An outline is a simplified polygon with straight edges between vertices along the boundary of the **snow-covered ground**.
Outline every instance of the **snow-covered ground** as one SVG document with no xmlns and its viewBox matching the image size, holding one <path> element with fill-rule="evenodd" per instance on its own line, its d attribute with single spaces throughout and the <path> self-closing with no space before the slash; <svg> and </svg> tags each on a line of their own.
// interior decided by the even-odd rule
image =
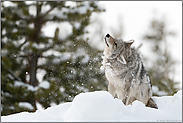
<svg viewBox="0 0 183 123">
<path fill-rule="evenodd" d="M 1 121 L 4 122 L 35 122 L 33 121 L 40 122 L 53 122 L 82 121 L 92 121 L 118 122 L 122 121 L 141 122 L 145 121 L 148 122 L 164 121 L 175 122 L 181 122 L 182 120 L 182 90 L 180 90 L 173 96 L 153 97 L 154 101 L 157 103 L 159 109 L 155 109 L 147 107 L 142 103 L 138 101 L 134 101 L 132 105 L 125 106 L 121 101 L 122 100 L 114 99 L 108 92 L 104 91 L 99 91 L 83 93 L 77 95 L 72 102 L 65 103 L 50 107 L 44 110 L 37 110 L 35 113 L 23 112 L 6 116 L 1 116 Z"/>
</svg>

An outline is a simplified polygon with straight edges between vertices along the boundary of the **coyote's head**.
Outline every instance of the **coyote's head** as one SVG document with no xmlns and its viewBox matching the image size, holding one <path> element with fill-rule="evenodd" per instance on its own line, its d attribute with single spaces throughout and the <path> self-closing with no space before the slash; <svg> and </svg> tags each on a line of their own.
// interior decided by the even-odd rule
<svg viewBox="0 0 183 123">
<path fill-rule="evenodd" d="M 108 34 L 103 38 L 105 39 L 106 47 L 104 52 L 105 56 L 109 59 L 116 59 L 122 63 L 124 64 L 128 64 L 127 63 L 126 59 L 131 55 L 131 47 L 130 47 L 134 41 L 135 40 L 123 41 L 122 39 L 114 38 Z"/>
</svg>

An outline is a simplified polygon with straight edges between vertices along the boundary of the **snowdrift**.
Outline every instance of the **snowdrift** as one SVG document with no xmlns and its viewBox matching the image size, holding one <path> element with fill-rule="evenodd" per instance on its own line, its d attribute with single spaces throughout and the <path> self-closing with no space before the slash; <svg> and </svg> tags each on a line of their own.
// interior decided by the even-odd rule
<svg viewBox="0 0 183 123">
<path fill-rule="evenodd" d="M 101 122 L 99 121 L 112 122 L 121 122 L 125 121 L 136 122 L 144 122 L 142 121 L 151 122 L 162 121 L 177 122 L 181 122 L 182 120 L 182 90 L 180 90 L 173 96 L 153 97 L 154 100 L 157 104 L 159 109 L 155 109 L 147 107 L 142 103 L 138 101 L 134 101 L 132 105 L 126 106 L 122 103 L 122 101 L 112 97 L 111 94 L 105 91 L 98 91 L 78 94 L 74 99 L 73 102 L 64 103 L 59 105 L 50 107 L 44 110 L 38 110 L 34 113 L 23 112 L 6 116 L 1 116 L 1 121 L 4 122 L 35 122 L 33 121 L 40 122 L 58 122 L 77 121 L 75 122 L 84 121 L 89 122 L 96 121 Z"/>
</svg>

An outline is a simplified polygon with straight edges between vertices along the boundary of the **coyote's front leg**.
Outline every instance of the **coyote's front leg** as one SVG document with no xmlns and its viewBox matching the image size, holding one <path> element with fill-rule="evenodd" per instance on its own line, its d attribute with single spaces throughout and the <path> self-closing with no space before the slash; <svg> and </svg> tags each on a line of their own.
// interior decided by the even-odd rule
<svg viewBox="0 0 183 123">
<path fill-rule="evenodd" d="M 111 84 L 109 82 L 108 87 L 108 91 L 114 98 L 115 96 L 115 87 Z"/>
</svg>

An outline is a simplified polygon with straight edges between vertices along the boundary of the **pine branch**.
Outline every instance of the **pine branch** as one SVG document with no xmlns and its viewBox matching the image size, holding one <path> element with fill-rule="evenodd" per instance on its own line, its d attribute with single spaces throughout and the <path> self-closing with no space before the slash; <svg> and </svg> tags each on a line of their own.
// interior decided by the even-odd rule
<svg viewBox="0 0 183 123">
<path fill-rule="evenodd" d="M 61 18 L 59 18 L 55 16 L 54 15 L 52 19 L 48 19 L 44 20 L 44 23 L 48 21 L 51 22 L 51 21 L 54 22 L 62 22 L 66 20 L 67 19 Z"/>
<path fill-rule="evenodd" d="M 22 49 L 20 48 L 27 42 L 27 38 L 19 47 L 18 49 Z"/>
<path fill-rule="evenodd" d="M 55 5 L 47 11 L 42 17 L 42 18 L 46 18 L 44 17 L 46 16 L 58 5 Z"/>
<path fill-rule="evenodd" d="M 22 81 L 21 78 L 20 79 L 17 75 L 16 76 L 10 68 L 8 71 L 13 77 L 19 81 Z"/>
<path fill-rule="evenodd" d="M 4 70 L 8 72 L 10 74 L 16 79 L 14 80 L 22 81 L 21 78 L 20 78 L 15 74 L 14 73 L 11 69 L 6 69 L 6 68 L 2 66 L 2 70 Z"/>
</svg>

